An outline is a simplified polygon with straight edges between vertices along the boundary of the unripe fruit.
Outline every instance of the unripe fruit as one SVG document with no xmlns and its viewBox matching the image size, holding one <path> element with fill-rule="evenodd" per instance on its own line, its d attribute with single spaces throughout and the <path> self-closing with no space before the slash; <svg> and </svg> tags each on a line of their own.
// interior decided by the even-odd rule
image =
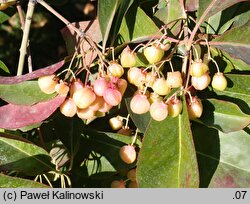
<svg viewBox="0 0 250 204">
<path fill-rule="evenodd" d="M 144 55 L 150 64 L 153 64 L 159 62 L 163 57 L 165 53 L 160 47 L 156 45 L 151 45 L 153 46 L 146 47 L 143 52 L 144 54 Z"/>
<path fill-rule="evenodd" d="M 141 69 L 134 67 L 132 68 L 130 68 L 127 74 L 127 78 L 130 83 L 136 85 L 134 86 L 139 86 L 141 84 L 145 81 L 145 76 L 147 75 L 143 72 L 142 71 Z"/>
<path fill-rule="evenodd" d="M 201 100 L 196 97 L 192 97 L 192 100 L 189 100 L 187 107 L 189 118 L 189 119 L 193 120 L 193 119 L 201 117 L 203 110 L 203 106 Z"/>
<path fill-rule="evenodd" d="M 61 105 L 60 108 L 60 112 L 64 115 L 68 117 L 72 117 L 76 114 L 77 110 L 77 107 L 74 102 L 71 98 L 66 99 Z"/>
<path fill-rule="evenodd" d="M 94 86 L 94 91 L 97 96 L 103 96 L 105 91 L 109 88 L 109 84 L 106 80 L 105 78 L 100 78 L 96 80 L 95 79 Z"/>
<path fill-rule="evenodd" d="M 97 96 L 95 100 L 89 107 L 91 110 L 96 111 L 97 111 L 103 107 L 105 102 L 103 98 L 104 97 Z"/>
<path fill-rule="evenodd" d="M 94 111 L 89 108 L 84 108 L 86 109 L 77 109 L 77 116 L 82 119 L 90 119 L 94 117 L 95 115 L 95 111 Z"/>
<path fill-rule="evenodd" d="M 182 109 L 182 102 L 178 99 L 173 99 L 175 100 L 171 100 L 168 104 L 168 115 L 172 117 L 176 117 L 177 116 L 181 113 Z"/>
<path fill-rule="evenodd" d="M 113 106 L 109 104 L 104 101 L 104 102 L 103 106 L 97 111 L 104 113 L 108 112 Z"/>
<path fill-rule="evenodd" d="M 162 101 L 157 101 L 153 103 L 152 103 L 150 107 L 150 114 L 153 119 L 157 121 L 161 121 L 167 118 L 168 114 L 168 106 Z"/>
<path fill-rule="evenodd" d="M 160 48 L 165 51 L 168 51 L 169 50 L 171 46 L 171 42 L 169 40 L 165 39 L 162 43 L 159 44 Z"/>
<path fill-rule="evenodd" d="M 121 55 L 120 61 L 122 66 L 125 67 L 134 67 L 136 64 L 136 57 L 135 53 L 133 53 L 129 47 L 128 45 L 122 52 Z"/>
<path fill-rule="evenodd" d="M 127 81 L 124 79 L 118 79 L 117 84 L 117 88 L 122 95 L 125 93 L 127 86 Z"/>
<path fill-rule="evenodd" d="M 107 69 L 109 74 L 111 74 L 111 75 L 119 78 L 124 74 L 124 70 L 122 66 L 119 64 L 115 62 L 112 62 L 108 67 Z"/>
<path fill-rule="evenodd" d="M 112 129 L 114 130 L 118 130 L 122 128 L 123 124 L 123 118 L 121 116 L 117 116 L 109 119 L 109 123 Z"/>
<path fill-rule="evenodd" d="M 150 107 L 150 104 L 146 96 L 141 94 L 135 94 L 130 102 L 130 107 L 132 111 L 133 112 L 137 114 L 143 114 L 149 111 Z"/>
<path fill-rule="evenodd" d="M 134 147 L 130 145 L 126 145 L 121 148 L 119 154 L 120 152 L 120 156 L 123 161 L 128 164 L 132 164 L 136 159 L 136 152 Z"/>
<path fill-rule="evenodd" d="M 146 75 L 145 81 L 147 86 L 150 87 L 152 87 L 156 79 L 157 74 L 152 72 L 148 72 Z"/>
<path fill-rule="evenodd" d="M 46 93 L 47 94 L 51 94 L 55 92 L 55 87 L 58 83 L 58 82 L 55 77 L 55 75 L 49 75 L 47 76 L 43 76 L 39 78 L 38 79 L 38 84 L 42 92 Z"/>
<path fill-rule="evenodd" d="M 167 83 L 167 81 L 163 78 L 158 78 L 154 83 L 152 88 L 154 92 L 155 92 L 160 95 L 167 95 L 170 91 L 171 90 Z"/>
<path fill-rule="evenodd" d="M 226 90 L 225 89 L 227 86 L 227 80 L 223 74 L 224 73 L 217 73 L 213 76 L 212 83 L 212 87 L 217 90 L 220 91 Z"/>
<path fill-rule="evenodd" d="M 154 92 L 150 94 L 149 99 L 150 104 L 151 104 L 157 101 L 159 102 L 163 100 L 163 98 L 156 93 Z"/>
<path fill-rule="evenodd" d="M 174 71 L 176 72 L 168 72 L 167 75 L 167 80 L 166 80 L 169 87 L 174 88 L 176 88 L 181 87 L 183 82 L 181 74 L 179 71 Z"/>
<path fill-rule="evenodd" d="M 128 188 L 138 188 L 138 183 L 135 181 L 131 181 L 128 186 Z"/>
<path fill-rule="evenodd" d="M 103 97 L 106 103 L 107 103 L 113 106 L 117 106 L 119 103 L 120 105 L 120 103 L 122 99 L 122 95 L 117 89 L 113 88 L 108 88 L 105 92 Z"/>
<path fill-rule="evenodd" d="M 205 90 L 203 89 L 207 88 L 211 81 L 211 79 L 208 73 L 208 72 L 203 75 L 199 77 L 192 77 L 191 79 L 191 83 L 196 90 Z"/>
<path fill-rule="evenodd" d="M 190 75 L 195 77 L 199 77 L 205 74 L 209 69 L 207 65 L 205 64 L 200 60 L 198 61 L 194 61 L 191 66 L 190 69 Z"/>
<path fill-rule="evenodd" d="M 125 183 L 123 180 L 117 181 L 119 180 L 114 180 L 113 182 L 112 180 L 111 187 L 112 188 L 126 188 Z"/>
<path fill-rule="evenodd" d="M 79 79 L 78 79 L 72 83 L 70 87 L 70 97 L 73 97 L 73 94 L 78 90 L 84 88 L 84 86 L 81 80 Z"/>
<path fill-rule="evenodd" d="M 129 170 L 127 174 L 127 178 L 131 180 L 132 181 L 136 181 L 136 169 L 133 169 Z"/>
<path fill-rule="evenodd" d="M 73 94 L 73 99 L 78 108 L 83 109 L 87 108 L 88 107 L 95 101 L 96 97 L 95 93 L 93 92 L 91 88 L 87 87 L 85 87 L 83 88 L 78 90 L 74 93 Z"/>
<path fill-rule="evenodd" d="M 58 94 L 62 96 L 66 96 L 68 94 L 69 90 L 69 86 L 63 82 L 59 82 L 61 83 L 57 84 L 56 83 L 55 90 Z"/>
</svg>

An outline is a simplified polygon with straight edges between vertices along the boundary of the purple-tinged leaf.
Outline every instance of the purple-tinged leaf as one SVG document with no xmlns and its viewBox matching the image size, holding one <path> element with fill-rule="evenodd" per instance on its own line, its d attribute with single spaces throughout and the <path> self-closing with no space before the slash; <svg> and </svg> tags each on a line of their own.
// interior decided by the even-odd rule
<svg viewBox="0 0 250 204">
<path fill-rule="evenodd" d="M 49 75 L 53 74 L 54 73 L 63 66 L 63 65 L 65 61 L 63 60 L 59 62 L 49 66 L 45 67 L 24 75 L 19 76 L 7 77 L 0 76 L 0 84 L 16 84 L 25 81 L 37 78 L 42 76 Z"/>
<path fill-rule="evenodd" d="M 199 0 L 186 0 L 185 5 L 186 3 L 186 9 L 188 12 L 192 12 L 198 10 L 199 6 Z"/>
<path fill-rule="evenodd" d="M 248 21 L 248 23 L 242 26 L 235 28 L 232 29 L 212 41 L 211 44 L 213 46 L 223 50 L 229 53 L 232 57 L 240 59 L 244 61 L 248 64 L 250 64 L 250 57 L 249 59 L 250 53 L 250 37 L 249 39 L 250 33 L 250 21 Z"/>
<path fill-rule="evenodd" d="M 24 127 L 33 124 L 38 123 L 46 119 L 62 104 L 65 99 L 65 97 L 59 95 L 49 101 L 38 103 L 32 106 L 22 106 L 10 104 L 0 107 L 0 128 L 8 129 L 12 129 Z"/>
</svg>

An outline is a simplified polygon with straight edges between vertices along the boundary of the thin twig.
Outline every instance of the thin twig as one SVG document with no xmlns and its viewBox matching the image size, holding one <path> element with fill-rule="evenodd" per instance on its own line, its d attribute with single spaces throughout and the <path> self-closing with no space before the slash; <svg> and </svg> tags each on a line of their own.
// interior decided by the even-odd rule
<svg viewBox="0 0 250 204">
<path fill-rule="evenodd" d="M 20 20 L 21 25 L 21 29 L 24 30 L 25 23 L 25 19 L 22 8 L 20 2 L 21 1 L 17 1 L 16 7 L 17 9 Z M 31 73 L 33 69 L 32 66 L 32 60 L 30 52 L 29 40 L 28 39 L 27 53 L 28 63 L 28 67 L 29 73 Z"/>
<path fill-rule="evenodd" d="M 21 45 L 20 50 L 19 62 L 18 66 L 17 75 L 22 75 L 23 71 L 24 64 L 26 53 L 27 55 L 27 50 L 28 40 L 31 24 L 31 22 L 33 15 L 36 2 L 37 1 L 31 0 L 29 0 L 27 12 L 25 23 L 23 31 L 23 36 Z"/>
</svg>

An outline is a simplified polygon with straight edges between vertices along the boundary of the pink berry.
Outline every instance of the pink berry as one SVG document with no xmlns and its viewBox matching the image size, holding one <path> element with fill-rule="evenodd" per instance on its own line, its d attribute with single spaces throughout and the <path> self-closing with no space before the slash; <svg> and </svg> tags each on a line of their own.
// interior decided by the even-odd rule
<svg viewBox="0 0 250 204">
<path fill-rule="evenodd" d="M 141 69 L 134 67 L 129 69 L 127 74 L 127 78 L 129 82 L 130 83 L 136 86 L 138 86 L 142 84 L 145 80 L 146 75 Z"/>
<path fill-rule="evenodd" d="M 85 88 L 80 89 L 73 93 L 73 99 L 78 108 L 83 109 L 88 107 L 95 101 L 96 97 L 95 93 L 92 90 L 92 89 L 88 87 L 83 87 Z"/>
<path fill-rule="evenodd" d="M 192 100 L 188 100 L 187 111 L 188 109 L 189 118 L 192 120 L 196 118 L 197 118 L 201 117 L 203 110 L 203 106 L 201 100 L 196 97 L 192 97 Z"/>
<path fill-rule="evenodd" d="M 120 78 L 124 73 L 124 71 L 123 67 L 119 64 L 115 62 L 111 62 L 107 69 L 109 74 L 112 76 Z"/>
<path fill-rule="evenodd" d="M 119 91 L 122 95 L 125 93 L 127 86 L 127 81 L 124 79 L 118 79 L 117 82 L 117 87 Z"/>
<path fill-rule="evenodd" d="M 74 93 L 78 90 L 83 88 L 84 86 L 80 79 L 78 79 L 72 83 L 70 87 L 70 97 L 73 97 L 73 93 Z"/>
<path fill-rule="evenodd" d="M 64 115 L 68 117 L 72 117 L 76 114 L 77 110 L 77 107 L 74 102 L 71 98 L 66 99 L 61 105 L 60 108 L 60 112 Z"/>
<path fill-rule="evenodd" d="M 167 118 L 168 114 L 168 106 L 162 101 L 157 101 L 153 103 L 152 103 L 150 107 L 150 114 L 153 119 L 157 121 L 161 121 Z"/>
<path fill-rule="evenodd" d="M 191 78 L 191 82 L 193 86 L 196 90 L 205 90 L 203 89 L 207 88 L 211 81 L 211 79 L 208 73 L 208 72 L 199 77 L 193 77 Z"/>
<path fill-rule="evenodd" d="M 106 103 L 107 103 L 113 106 L 117 106 L 119 103 L 120 105 L 120 103 L 122 99 L 122 95 L 117 89 L 113 88 L 108 88 L 105 92 L 103 97 Z"/>
<path fill-rule="evenodd" d="M 104 97 L 97 96 L 94 102 L 90 104 L 89 108 L 94 111 L 97 111 L 103 107 L 105 102 L 103 98 Z"/>
<path fill-rule="evenodd" d="M 176 72 L 168 72 L 167 75 L 167 82 L 168 86 L 172 88 L 176 88 L 181 87 L 183 82 L 181 74 L 179 71 L 174 71 Z"/>
<path fill-rule="evenodd" d="M 135 94 L 130 102 L 130 107 L 132 111 L 133 112 L 137 114 L 143 114 L 149 111 L 150 107 L 150 104 L 148 100 L 146 95 L 139 94 Z"/>
<path fill-rule="evenodd" d="M 47 94 L 51 94 L 55 92 L 55 88 L 58 83 L 58 82 L 55 75 L 50 75 L 46 76 L 43 76 L 39 78 L 38 79 L 38 84 L 42 92 L 46 93 Z"/>
<path fill-rule="evenodd" d="M 94 86 L 94 91 L 97 96 L 103 96 L 105 91 L 109 88 L 109 84 L 106 80 L 105 78 L 100 78 L 96 80 L 95 79 Z"/>
<path fill-rule="evenodd" d="M 120 156 L 123 161 L 128 164 L 132 164 L 136 159 L 136 152 L 134 147 L 130 145 L 127 145 L 123 146 L 120 150 Z"/>
</svg>

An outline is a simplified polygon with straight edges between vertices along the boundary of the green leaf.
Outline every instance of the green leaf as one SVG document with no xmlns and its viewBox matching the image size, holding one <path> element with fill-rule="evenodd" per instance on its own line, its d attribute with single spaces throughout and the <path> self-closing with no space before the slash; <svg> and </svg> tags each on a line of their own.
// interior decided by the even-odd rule
<svg viewBox="0 0 250 204">
<path fill-rule="evenodd" d="M 226 101 L 214 99 L 212 99 L 202 100 L 203 104 L 203 112 L 202 116 L 198 121 L 208 126 L 208 127 L 212 127 L 217 129 L 226 133 L 236 131 L 238 131 L 246 127 L 250 122 L 250 115 L 243 113 L 237 105 L 233 103 Z"/>
<path fill-rule="evenodd" d="M 185 18 L 185 13 L 184 15 L 183 10 L 180 1 L 173 0 L 169 0 L 166 5 L 165 7 L 161 8 L 155 13 L 154 17 L 155 17 L 159 20 L 165 24 L 168 24 L 168 27 L 173 34 L 177 35 L 180 31 L 182 23 L 180 20 Z"/>
<path fill-rule="evenodd" d="M 151 19 L 151 18 L 146 15 L 146 14 L 141 8 L 137 7 L 130 7 L 130 8 L 126 14 L 125 17 L 122 22 L 119 33 L 120 35 L 119 37 L 122 42 L 123 43 L 134 42 L 138 42 L 143 41 L 148 39 L 153 35 L 157 33 L 159 29 L 158 28 Z"/>
<path fill-rule="evenodd" d="M 197 12 L 197 15 L 199 19 L 205 12 L 207 9 L 207 12 L 204 19 L 205 20 L 217 13 L 224 10 L 229 7 L 235 4 L 244 1 L 248 1 L 246 0 L 212 0 L 208 0 L 204 1 L 199 1 L 199 8 Z"/>
<path fill-rule="evenodd" d="M 202 124 L 193 123 L 192 127 L 199 165 L 201 182 L 201 187 L 220 187 L 243 188 L 250 187 L 250 159 L 248 155 L 250 154 L 249 144 L 250 140 L 249 133 L 247 133 L 247 130 L 242 130 L 226 134 L 214 129 L 201 125 Z"/>
<path fill-rule="evenodd" d="M 6 21 L 13 15 L 16 13 L 16 9 L 12 7 L 7 8 L 6 10 L 2 11 L 0 11 L 0 24 Z"/>
<path fill-rule="evenodd" d="M 43 184 L 30 180 L 14 177 L 8 176 L 0 173 L 0 187 L 3 188 L 46 188 L 50 187 Z"/>
<path fill-rule="evenodd" d="M 211 45 L 227 52 L 232 56 L 236 58 L 240 59 L 244 61 L 248 64 L 250 64 L 249 54 L 250 52 L 250 20 L 248 23 L 242 26 L 235 28 L 232 29 L 212 41 Z"/>
<path fill-rule="evenodd" d="M 114 17 L 119 5 L 120 0 L 101 0 L 99 1 L 98 2 L 98 14 L 97 14 L 99 21 L 102 34 L 103 42 L 103 49 L 105 50 L 108 38 Z"/>
<path fill-rule="evenodd" d="M 0 132 L 0 144 L 1 148 L 0 151 L 1 155 L 0 160 L 0 172 L 6 170 L 10 171 L 14 170 L 15 171 L 22 172 L 27 175 L 36 175 L 45 173 L 54 169 L 50 161 L 51 159 L 47 152 L 43 149 L 35 145 L 24 139 L 17 136 L 9 135 Z"/>
<path fill-rule="evenodd" d="M 18 105 L 32 105 L 38 103 L 38 102 L 47 101 L 55 97 L 56 94 L 46 94 L 41 91 L 38 85 L 38 81 L 26 81 L 21 83 L 15 84 L 8 84 L 10 85 L 4 84 L 0 84 L 0 98 L 1 98 L 9 103 L 15 104 Z"/>
<path fill-rule="evenodd" d="M 4 72 L 9 73 L 10 73 L 9 70 L 5 64 L 0 60 L 0 67 Z"/>
<path fill-rule="evenodd" d="M 227 73 L 231 72 L 235 70 L 244 71 L 250 71 L 250 65 L 246 64 L 245 62 L 240 59 L 235 58 L 231 57 L 228 53 L 224 51 L 214 47 L 211 47 L 210 51 L 211 49 L 212 56 L 216 61 L 222 72 Z"/>
<path fill-rule="evenodd" d="M 199 178 L 198 169 L 195 152 L 187 111 L 186 105 L 184 105 L 183 113 L 176 118 L 168 117 L 164 121 L 158 122 L 152 120 L 145 134 L 137 165 L 137 178 L 140 187 L 199 187 Z"/>
<path fill-rule="evenodd" d="M 250 101 L 249 86 L 250 76 L 248 75 L 229 74 L 225 74 L 228 79 L 228 87 L 223 91 L 215 91 L 215 92 L 219 97 L 220 95 L 220 99 L 230 101 L 238 105 L 241 109 L 243 111 L 248 114 L 250 114 Z"/>
</svg>

